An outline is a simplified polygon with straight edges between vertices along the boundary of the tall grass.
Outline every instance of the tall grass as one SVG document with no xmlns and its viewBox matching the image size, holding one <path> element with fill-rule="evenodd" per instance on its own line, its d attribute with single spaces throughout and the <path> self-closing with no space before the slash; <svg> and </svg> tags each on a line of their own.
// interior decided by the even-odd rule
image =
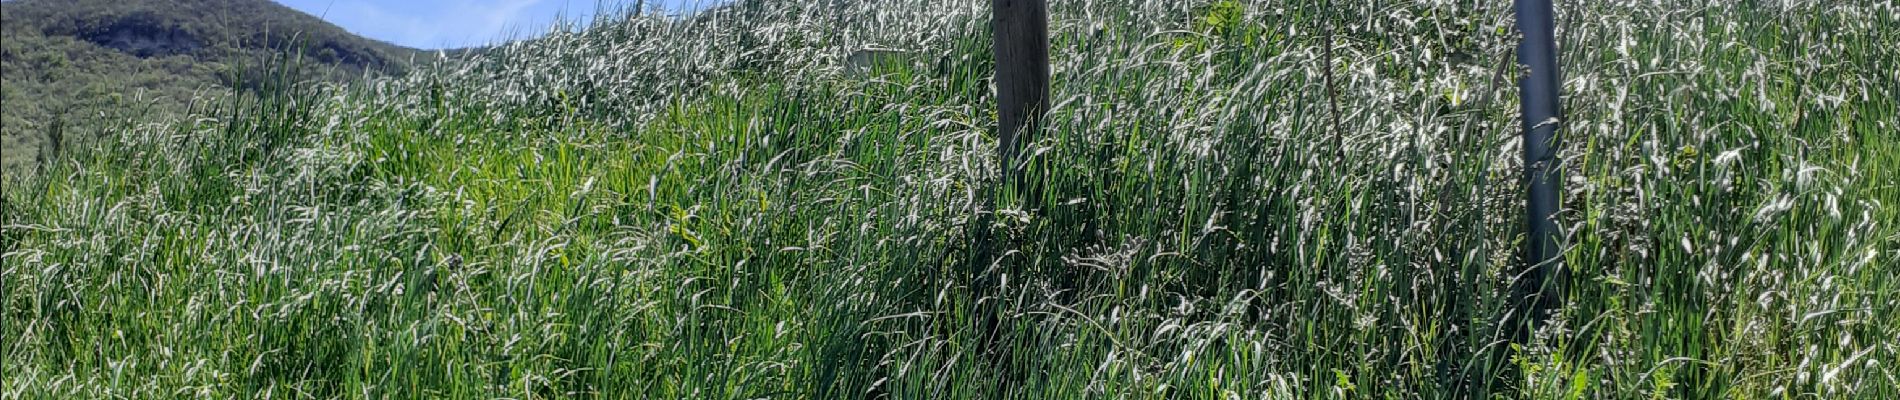
<svg viewBox="0 0 1900 400">
<path fill-rule="evenodd" d="M 1896 268 L 1900 263 L 1899 67 L 1900 9 L 1890 2 L 1585 2 L 1559 11 L 1568 112 L 1564 212 L 1567 301 L 1530 343 L 1512 344 L 1505 320 L 1522 232 L 1509 10 L 1494 2 L 1341 2 L 1329 10 L 1292 2 L 1053 1 L 1054 107 L 1027 149 L 1029 191 L 997 190 L 984 3 L 888 0 L 864 2 L 750 2 L 685 18 L 626 12 L 408 75 L 345 86 L 302 84 L 206 106 L 197 119 L 129 125 L 37 175 L 7 178 L 0 214 L 3 398 L 1472 398 L 1892 398 L 1900 395 Z M 869 74 L 846 73 L 842 60 L 869 46 L 920 55 Z M 994 259 L 970 260 L 970 235 L 988 229 L 1002 246 Z M 980 306 L 1001 310 L 1002 334 L 989 338 L 973 330 Z M 971 292 L 971 261 L 1001 286 L 992 297 Z M 1330 59 L 1319 46 L 1324 23 L 1337 33 Z M 1322 75 L 1334 72 L 1338 99 L 1329 99 Z M 986 201 L 984 193 L 1041 193 Z"/>
</svg>

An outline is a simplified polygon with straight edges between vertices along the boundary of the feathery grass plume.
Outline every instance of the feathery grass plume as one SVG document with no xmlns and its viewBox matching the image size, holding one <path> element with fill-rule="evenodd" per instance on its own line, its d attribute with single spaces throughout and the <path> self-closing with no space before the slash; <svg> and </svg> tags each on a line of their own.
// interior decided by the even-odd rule
<svg viewBox="0 0 1900 400">
<path fill-rule="evenodd" d="M 1571 144 L 1565 147 L 1564 258 L 1573 278 L 1558 316 L 1526 346 L 1510 346 L 1502 320 L 1522 229 L 1514 99 L 1497 63 L 1513 46 L 1507 8 L 1484 1 L 1317 2 L 1052 0 L 1053 85 L 1044 134 L 1024 146 L 1041 202 L 978 200 L 996 172 L 984 3 L 971 0 L 885 0 L 857 2 L 747 1 L 686 16 L 623 12 L 398 76 L 344 84 L 287 84 L 285 95 L 226 98 L 179 121 L 141 121 L 72 147 L 41 174 L 7 178 L 0 218 L 2 398 L 411 398 L 1453 398 L 1514 394 L 1526 398 L 1733 397 L 1894 398 L 1899 338 L 1900 140 L 1895 140 L 1900 9 L 1891 2 L 1583 2 L 1559 10 Z M 1006 380 L 978 351 L 972 301 L 1000 308 L 1018 378 Z M 943 60 L 891 63 L 888 73 L 851 75 L 844 58 L 860 48 L 896 48 Z M 1004 267 L 995 296 L 975 297 L 954 271 L 972 261 Z M 971 261 L 968 228 L 982 211 L 1010 247 Z M 1520 373 L 1495 381 L 1482 361 L 1502 354 Z M 1333 20 L 1333 56 L 1324 57 L 1315 17 Z"/>
</svg>

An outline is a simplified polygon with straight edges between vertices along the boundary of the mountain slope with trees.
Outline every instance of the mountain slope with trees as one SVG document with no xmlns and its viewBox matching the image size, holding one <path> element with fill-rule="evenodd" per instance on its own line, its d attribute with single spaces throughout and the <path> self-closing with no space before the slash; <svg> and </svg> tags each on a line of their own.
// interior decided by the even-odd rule
<svg viewBox="0 0 1900 400">
<path fill-rule="evenodd" d="M 422 52 L 357 36 L 312 16 L 267 0 L 18 0 L 0 4 L 0 105 L 0 130 L 4 130 L 4 172 L 18 172 L 34 164 L 42 151 L 58 151 L 68 140 L 78 144 L 102 130 L 117 128 L 131 120 L 155 121 L 188 109 L 194 99 L 221 96 L 235 87 L 256 87 L 271 66 L 291 54 L 302 54 L 304 79 L 354 80 L 366 73 L 400 73 Z"/>
</svg>

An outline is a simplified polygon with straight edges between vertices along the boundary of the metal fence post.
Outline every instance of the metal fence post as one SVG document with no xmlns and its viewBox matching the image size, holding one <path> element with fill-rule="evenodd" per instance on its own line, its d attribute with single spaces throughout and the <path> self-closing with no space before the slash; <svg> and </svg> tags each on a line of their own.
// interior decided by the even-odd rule
<svg viewBox="0 0 1900 400">
<path fill-rule="evenodd" d="M 1561 303 L 1562 239 L 1556 219 L 1561 182 L 1558 153 L 1561 142 L 1561 128 L 1564 122 L 1560 108 L 1562 77 L 1558 62 L 1552 0 L 1516 0 L 1517 27 L 1522 37 L 1518 47 L 1518 56 L 1526 188 L 1527 192 L 1526 237 L 1524 253 L 1527 268 L 1517 289 L 1518 313 L 1532 321 L 1542 321 Z M 1520 323 L 1518 328 L 1528 333 L 1531 324 Z"/>
</svg>

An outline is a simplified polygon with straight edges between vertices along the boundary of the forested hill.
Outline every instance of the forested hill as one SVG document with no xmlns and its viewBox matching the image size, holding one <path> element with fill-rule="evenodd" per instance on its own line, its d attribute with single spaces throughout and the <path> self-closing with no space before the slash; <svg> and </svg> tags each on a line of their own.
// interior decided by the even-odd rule
<svg viewBox="0 0 1900 400">
<path fill-rule="evenodd" d="M 0 93 L 0 129 L 4 130 L 4 163 L 6 172 L 17 172 L 32 165 L 41 152 L 56 146 L 48 137 L 61 137 L 61 142 L 78 140 L 132 117 L 147 121 L 185 108 L 192 98 L 222 93 L 263 75 L 254 67 L 292 50 L 305 55 L 308 78 L 349 79 L 369 71 L 399 74 L 419 51 L 354 35 L 321 19 L 267 0 L 18 0 L 0 2 L 0 79 L 4 80 Z"/>
</svg>

